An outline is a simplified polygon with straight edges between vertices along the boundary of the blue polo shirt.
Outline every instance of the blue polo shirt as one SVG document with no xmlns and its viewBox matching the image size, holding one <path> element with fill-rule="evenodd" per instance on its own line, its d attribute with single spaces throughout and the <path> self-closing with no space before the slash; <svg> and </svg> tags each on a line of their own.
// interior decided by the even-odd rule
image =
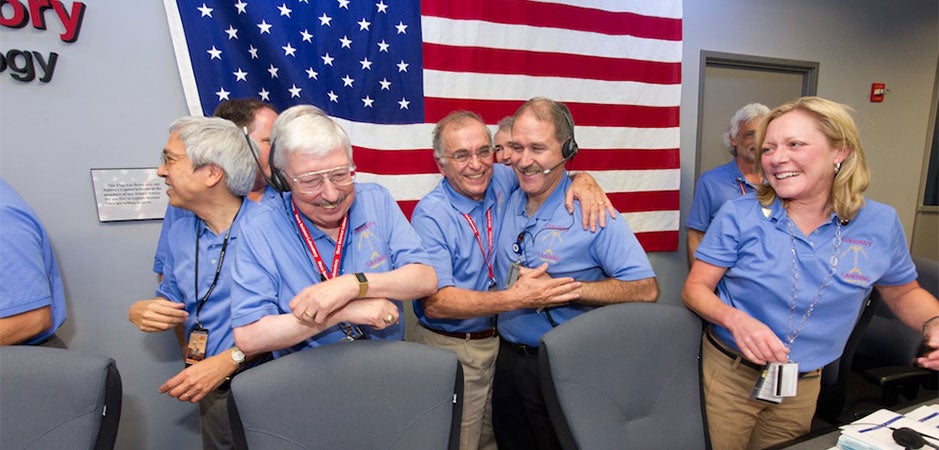
<svg viewBox="0 0 939 450">
<path fill-rule="evenodd" d="M 494 264 L 494 250 L 501 226 L 508 196 L 517 186 L 517 179 L 510 167 L 500 164 L 494 164 L 492 178 L 482 201 L 475 201 L 455 191 L 445 177 L 434 189 L 418 202 L 411 219 L 412 225 L 421 238 L 438 278 L 438 289 L 450 286 L 475 291 L 487 291 L 489 287 L 487 262 L 473 231 L 463 214 L 470 214 L 477 228 L 482 245 L 489 253 L 488 264 Z M 424 305 L 417 301 L 414 305 L 415 314 L 422 325 L 431 329 L 466 333 L 486 330 L 493 326 L 495 316 L 483 316 L 467 319 L 431 319 L 426 317 Z M 488 242 L 486 220 L 486 211 L 491 211 L 492 229 L 492 243 Z"/>
<path fill-rule="evenodd" d="M 699 178 L 695 186 L 693 201 L 686 223 L 686 228 L 702 231 L 706 231 L 709 225 L 722 205 L 728 200 L 740 197 L 745 194 L 755 192 L 756 188 L 744 176 L 737 165 L 736 157 L 729 162 L 704 173 Z"/>
<path fill-rule="evenodd" d="M 154 257 L 153 272 L 158 274 L 162 274 L 168 248 L 168 230 L 177 219 L 187 217 L 194 217 L 193 213 L 188 210 L 167 205 L 162 224 L 162 227 Z M 274 201 L 280 202 L 280 198 L 277 192 L 269 186 L 267 186 L 260 201 L 263 203 Z"/>
<path fill-rule="evenodd" d="M 511 262 L 517 260 L 524 266 L 534 268 L 545 262 L 549 264 L 547 273 L 553 277 L 571 277 L 579 281 L 598 281 L 613 278 L 627 282 L 656 277 L 644 251 L 623 217 L 607 222 L 607 226 L 594 233 L 584 229 L 576 222 L 581 215 L 580 203 L 575 201 L 575 213 L 569 214 L 564 206 L 564 199 L 571 182 L 565 172 L 560 183 L 532 217 L 525 212 L 527 196 L 520 188 L 510 196 L 498 242 L 495 271 L 498 283 L 504 288 Z M 595 307 L 579 304 L 570 304 L 538 312 L 534 309 L 522 309 L 499 314 L 498 327 L 500 335 L 510 342 L 537 347 L 542 335 L 553 328 L 547 314 L 559 325 Z M 519 235 L 522 241 L 519 255 L 512 249 L 519 240 Z"/>
<path fill-rule="evenodd" d="M 865 299 L 874 285 L 902 285 L 915 280 L 917 276 L 899 219 L 893 208 L 868 199 L 855 218 L 841 228 L 841 243 L 838 249 L 835 274 L 790 349 L 790 360 L 799 363 L 799 371 L 809 371 L 822 367 L 840 356 Z M 778 199 L 764 209 L 752 194 L 726 203 L 715 218 L 695 254 L 697 259 L 727 269 L 717 288 L 721 301 L 746 313 L 765 324 L 785 343 L 788 332 L 789 305 L 793 289 L 792 246 L 787 213 Z M 838 218 L 833 213 L 831 219 L 806 236 L 796 226 L 792 227 L 797 257 L 798 287 L 794 327 L 798 327 L 830 269 Z M 735 349 L 739 349 L 729 329 L 714 325 L 714 333 L 723 341 Z"/>
<path fill-rule="evenodd" d="M 156 291 L 156 295 L 178 303 L 183 303 L 189 315 L 184 324 L 187 342 L 196 322 L 198 305 L 207 292 L 214 279 L 227 230 L 216 235 L 203 221 L 187 210 L 179 209 L 188 213 L 177 218 L 167 230 L 163 278 Z M 234 250 L 240 245 L 238 222 L 256 205 L 246 197 L 232 224 L 228 244 L 217 283 L 198 315 L 198 319 L 209 332 L 205 356 L 213 356 L 234 346 L 231 319 L 231 304 L 230 300 L 232 281 L 231 271 Z M 198 263 L 198 292 L 196 292 L 195 263 L 196 239 L 198 239 L 199 258 Z"/>
<path fill-rule="evenodd" d="M 268 202 L 251 211 L 240 224 L 242 241 L 234 254 L 233 278 L 232 325 L 238 327 L 248 325 L 268 315 L 293 314 L 288 304 L 303 288 L 320 282 L 320 277 L 309 251 L 299 234 L 290 209 L 291 193 L 284 193 L 284 202 Z M 429 264 L 429 258 L 422 248 L 420 239 L 408 222 L 395 201 L 385 188 L 373 183 L 355 183 L 355 200 L 348 213 L 349 223 L 340 270 L 341 274 L 380 272 L 390 271 L 412 263 Z M 290 348 L 274 352 L 276 358 L 304 348 L 339 342 L 346 335 L 336 326 Z M 331 267 L 336 243 L 304 216 L 305 223 L 326 267 Z M 398 305 L 401 322 L 379 331 L 366 327 L 362 328 L 373 339 L 400 340 L 404 337 L 405 327 L 402 301 L 414 299 L 394 299 Z"/>
<path fill-rule="evenodd" d="M 53 326 L 22 343 L 28 345 L 41 343 L 53 334 L 66 320 L 65 295 L 57 262 L 49 237 L 35 212 L 8 183 L 0 178 L 0 319 L 49 306 Z"/>
</svg>

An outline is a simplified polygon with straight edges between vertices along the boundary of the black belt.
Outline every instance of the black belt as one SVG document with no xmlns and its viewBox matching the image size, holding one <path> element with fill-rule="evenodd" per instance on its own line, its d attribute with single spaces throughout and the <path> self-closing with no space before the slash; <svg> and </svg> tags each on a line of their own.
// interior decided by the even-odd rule
<svg viewBox="0 0 939 450">
<path fill-rule="evenodd" d="M 468 340 L 474 340 L 491 338 L 499 335 L 496 328 L 490 328 L 485 330 L 473 332 L 453 332 L 434 329 L 425 326 L 426 329 L 437 334 L 450 337 Z"/>
<path fill-rule="evenodd" d="M 735 361 L 739 360 L 742 364 L 757 371 L 762 371 L 764 367 L 748 360 L 744 357 L 736 353 L 727 347 L 715 337 L 710 329 L 705 332 L 706 337 L 711 344 L 722 353 Z M 813 375 L 820 375 L 821 369 L 816 369 L 811 371 L 799 373 L 798 377 L 802 378 Z"/>
<path fill-rule="evenodd" d="M 503 339 L 501 342 L 513 349 L 518 355 L 523 356 L 536 356 L 538 352 L 539 348 L 526 345 L 522 344 L 513 343 Z"/>
</svg>

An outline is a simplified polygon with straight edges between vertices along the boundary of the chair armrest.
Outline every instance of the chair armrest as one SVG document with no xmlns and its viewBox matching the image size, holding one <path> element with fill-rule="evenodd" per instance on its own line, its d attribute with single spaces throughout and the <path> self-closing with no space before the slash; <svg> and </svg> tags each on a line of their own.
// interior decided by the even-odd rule
<svg viewBox="0 0 939 450">
<path fill-rule="evenodd" d="M 907 366 L 885 366 L 866 370 L 862 372 L 863 378 L 877 385 L 882 386 L 908 381 L 922 382 L 932 376 L 932 372 L 922 368 Z"/>
</svg>

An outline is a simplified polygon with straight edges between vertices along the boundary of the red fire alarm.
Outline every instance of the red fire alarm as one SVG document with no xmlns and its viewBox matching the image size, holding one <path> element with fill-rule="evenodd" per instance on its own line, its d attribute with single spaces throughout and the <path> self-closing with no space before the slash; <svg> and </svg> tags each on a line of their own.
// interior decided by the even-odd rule
<svg viewBox="0 0 939 450">
<path fill-rule="evenodd" d="M 885 83 L 872 83 L 871 87 L 870 98 L 870 102 L 883 102 L 885 91 L 886 93 Z"/>
</svg>

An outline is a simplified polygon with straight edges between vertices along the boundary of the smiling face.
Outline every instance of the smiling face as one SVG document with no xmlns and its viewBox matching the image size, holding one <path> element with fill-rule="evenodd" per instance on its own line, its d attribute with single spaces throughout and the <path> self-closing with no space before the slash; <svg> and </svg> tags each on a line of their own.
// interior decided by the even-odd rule
<svg viewBox="0 0 939 450">
<path fill-rule="evenodd" d="M 170 135 L 162 153 L 162 162 L 157 171 L 158 176 L 163 177 L 168 188 L 166 192 L 171 206 L 191 210 L 193 203 L 198 196 L 206 187 L 206 178 L 209 169 L 207 165 L 193 171 L 193 166 L 187 155 L 184 143 L 181 139 L 177 130 Z"/>
<path fill-rule="evenodd" d="M 276 112 L 269 108 L 259 108 L 254 114 L 254 119 L 251 125 L 251 131 L 249 135 L 258 146 L 259 150 L 259 162 L 264 176 L 258 175 L 258 181 L 252 190 L 263 188 L 266 183 L 264 177 L 270 177 L 269 157 L 271 142 L 271 133 L 274 121 L 278 116 Z"/>
<path fill-rule="evenodd" d="M 511 165 L 511 149 L 509 146 L 509 142 L 511 139 L 511 129 L 500 129 L 495 135 L 494 142 L 494 146 L 496 158 L 496 161 L 507 165 Z"/>
<path fill-rule="evenodd" d="M 844 160 L 850 151 L 846 148 L 837 148 L 832 145 L 828 138 L 819 128 L 815 118 L 809 113 L 796 109 L 781 115 L 768 124 L 763 144 L 760 162 L 764 177 L 779 197 L 791 201 L 828 204 L 831 199 L 831 189 L 834 178 L 834 165 Z"/>
<path fill-rule="evenodd" d="M 348 212 L 354 200 L 355 194 L 355 185 L 337 186 L 330 181 L 324 181 L 320 192 L 308 194 L 299 192 L 297 184 L 293 179 L 312 172 L 320 172 L 349 166 L 353 163 L 346 150 L 338 146 L 323 157 L 296 152 L 287 155 L 286 173 L 288 181 L 294 193 L 293 197 L 300 212 L 312 221 L 316 226 L 325 231 L 336 228 Z"/>
<path fill-rule="evenodd" d="M 443 157 L 436 160 L 439 171 L 448 181 L 452 188 L 462 195 L 477 201 L 482 200 L 489 185 L 492 175 L 493 158 L 491 154 L 487 157 L 474 156 L 490 148 L 490 137 L 489 132 L 485 125 L 474 120 L 453 121 L 445 127 L 442 133 L 443 151 Z M 469 160 L 463 162 L 454 160 L 453 155 L 470 154 Z"/>
<path fill-rule="evenodd" d="M 560 181 L 565 172 L 557 165 L 563 163 L 562 148 L 562 143 L 557 139 L 554 124 L 550 121 L 538 119 L 532 112 L 526 111 L 516 118 L 513 128 L 511 145 L 512 153 L 511 159 L 520 183 L 520 188 L 528 195 L 529 201 L 539 204 L 548 198 Z M 558 167 L 545 175 L 544 170 Z"/>
<path fill-rule="evenodd" d="M 761 119 L 758 117 L 748 121 L 740 123 L 737 135 L 730 138 L 731 143 L 734 147 L 738 158 L 749 164 L 754 164 L 758 155 L 757 148 L 756 135 Z"/>
</svg>

